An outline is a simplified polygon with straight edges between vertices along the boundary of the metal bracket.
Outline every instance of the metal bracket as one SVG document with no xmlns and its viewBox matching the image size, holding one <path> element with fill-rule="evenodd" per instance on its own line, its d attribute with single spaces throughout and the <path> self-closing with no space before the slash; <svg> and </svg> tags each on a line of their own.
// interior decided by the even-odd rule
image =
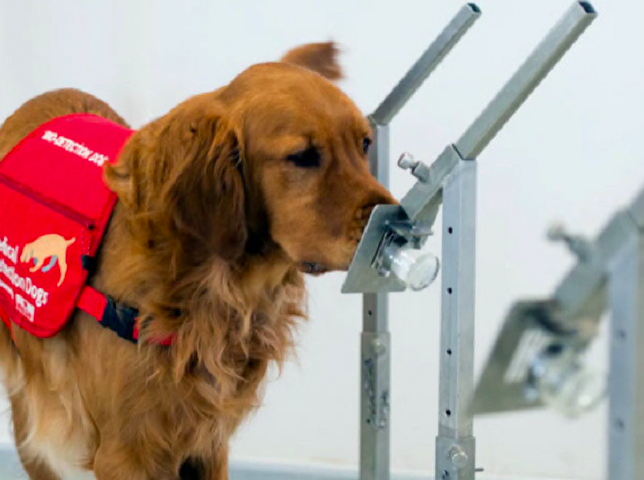
<svg viewBox="0 0 644 480">
<path fill-rule="evenodd" d="M 391 232 L 390 225 L 409 220 L 400 206 L 388 205 L 377 205 L 373 211 L 364 232 L 359 244 L 351 266 L 348 272 L 342 287 L 342 293 L 381 292 L 390 292 L 403 291 L 407 286 L 393 275 L 383 276 L 374 267 L 378 253 L 386 240 L 387 235 Z"/>
<path fill-rule="evenodd" d="M 431 166 L 424 171 L 421 177 L 400 202 L 408 218 L 403 220 L 419 225 L 418 230 L 430 231 L 442 202 L 442 190 L 444 181 L 462 160 L 472 160 L 477 157 L 513 115 L 542 80 L 596 17 L 595 11 L 588 2 L 575 2 L 558 23 L 548 34 L 511 78 L 454 145 L 448 145 Z M 374 249 L 375 240 L 370 239 L 378 230 L 381 234 L 378 245 L 386 232 L 382 226 L 370 221 L 363 235 L 370 238 L 369 242 L 361 242 L 351 265 L 342 291 L 346 293 L 355 292 L 381 292 L 390 287 L 397 289 L 388 291 L 399 291 L 399 284 L 382 279 L 382 272 L 372 268 L 365 268 L 364 261 L 368 261 L 370 266 L 379 264 L 371 255 L 377 253 Z M 424 243 L 424 239 L 416 238 L 415 243 L 420 247 Z M 409 167 L 410 162 L 402 162 Z"/>
<path fill-rule="evenodd" d="M 592 255 L 581 258 L 558 285 L 550 298 L 540 301 L 517 301 L 507 316 L 479 380 L 472 409 L 477 414 L 519 410 L 544 406 L 543 402 L 525 388 L 531 366 L 544 349 L 554 342 L 575 350 L 581 355 L 596 337 L 600 321 L 608 305 L 608 267 L 620 253 L 639 227 L 636 222 L 636 218 L 644 218 L 644 188 L 629 207 L 616 213 L 607 223 L 594 241 L 589 243 L 585 249 Z"/>
</svg>

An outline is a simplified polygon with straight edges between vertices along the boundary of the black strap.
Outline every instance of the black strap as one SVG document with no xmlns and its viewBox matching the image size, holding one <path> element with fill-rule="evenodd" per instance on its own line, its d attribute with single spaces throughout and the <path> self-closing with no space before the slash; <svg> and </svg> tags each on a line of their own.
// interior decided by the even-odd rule
<svg viewBox="0 0 644 480">
<path fill-rule="evenodd" d="M 116 333 L 121 338 L 136 344 L 138 342 L 134 337 L 134 328 L 138 314 L 138 310 L 115 301 L 112 297 L 106 296 L 107 301 L 107 305 L 103 313 L 100 323 L 103 327 L 108 328 Z"/>
</svg>

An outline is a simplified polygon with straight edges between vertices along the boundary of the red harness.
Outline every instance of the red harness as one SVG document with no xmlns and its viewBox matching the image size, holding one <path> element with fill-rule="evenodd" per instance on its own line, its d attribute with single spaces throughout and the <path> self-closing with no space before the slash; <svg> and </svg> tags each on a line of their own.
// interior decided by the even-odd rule
<svg viewBox="0 0 644 480">
<path fill-rule="evenodd" d="M 111 299 L 87 285 L 88 275 L 116 202 L 116 196 L 103 182 L 103 164 L 115 162 L 124 143 L 133 134 L 132 130 L 95 115 L 76 114 L 57 118 L 40 126 L 8 153 L 0 164 L 0 316 L 9 328 L 14 324 L 40 338 L 50 337 L 58 333 L 71 319 L 75 308 L 81 309 L 124 338 L 137 342 L 136 310 L 120 306 Z"/>
</svg>

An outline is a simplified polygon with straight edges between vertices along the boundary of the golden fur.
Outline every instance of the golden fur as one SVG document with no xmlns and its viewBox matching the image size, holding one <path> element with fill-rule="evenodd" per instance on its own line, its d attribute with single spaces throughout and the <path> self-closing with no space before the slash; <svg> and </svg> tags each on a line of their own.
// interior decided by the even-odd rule
<svg viewBox="0 0 644 480">
<path fill-rule="evenodd" d="M 259 405 L 260 387 L 270 363 L 280 363 L 291 348 L 294 323 L 303 316 L 304 286 L 302 272 L 318 273 L 347 268 L 373 205 L 394 201 L 369 173 L 365 152 L 370 133 L 367 121 L 339 89 L 312 69 L 335 79 L 340 75 L 333 44 L 317 45 L 286 57 L 287 62 L 254 65 L 220 90 L 193 97 L 136 132 L 127 142 L 115 166 L 106 168 L 106 180 L 119 199 L 102 247 L 92 286 L 140 310 L 141 341 L 138 346 L 126 342 L 81 312 L 54 338 L 39 340 L 14 326 L 13 335 L 0 321 L 0 365 L 11 403 L 15 437 L 24 467 L 32 480 L 56 480 L 65 475 L 67 466 L 92 470 L 98 480 L 227 479 L 228 440 L 245 416 Z M 69 89 L 46 93 L 25 103 L 0 127 L 0 159 L 37 126 L 55 117 L 78 112 L 92 113 L 126 124 L 107 104 L 85 93 Z M 172 334 L 176 338 L 170 347 L 154 345 L 154 340 Z M 301 165 L 312 158 L 318 165 Z"/>
</svg>

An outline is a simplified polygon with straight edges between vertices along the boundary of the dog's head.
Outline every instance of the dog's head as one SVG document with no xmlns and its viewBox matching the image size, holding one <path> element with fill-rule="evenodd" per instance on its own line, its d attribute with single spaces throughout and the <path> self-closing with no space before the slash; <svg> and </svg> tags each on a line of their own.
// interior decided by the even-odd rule
<svg viewBox="0 0 644 480">
<path fill-rule="evenodd" d="M 141 218 L 163 218 L 163 226 L 151 224 L 149 243 L 155 242 L 155 228 L 169 229 L 194 254 L 195 263 L 201 256 L 196 252 L 214 253 L 228 261 L 241 261 L 245 255 L 261 255 L 269 249 L 278 249 L 302 270 L 311 273 L 347 269 L 372 209 L 377 204 L 395 202 L 391 196 L 369 172 L 367 155 L 372 139 L 371 127 L 350 99 L 329 81 L 313 71 L 285 63 L 266 63 L 249 68 L 220 90 L 191 98 L 158 120 L 140 130 L 128 143 L 116 167 L 108 170 L 108 179 L 124 204 Z"/>
</svg>

